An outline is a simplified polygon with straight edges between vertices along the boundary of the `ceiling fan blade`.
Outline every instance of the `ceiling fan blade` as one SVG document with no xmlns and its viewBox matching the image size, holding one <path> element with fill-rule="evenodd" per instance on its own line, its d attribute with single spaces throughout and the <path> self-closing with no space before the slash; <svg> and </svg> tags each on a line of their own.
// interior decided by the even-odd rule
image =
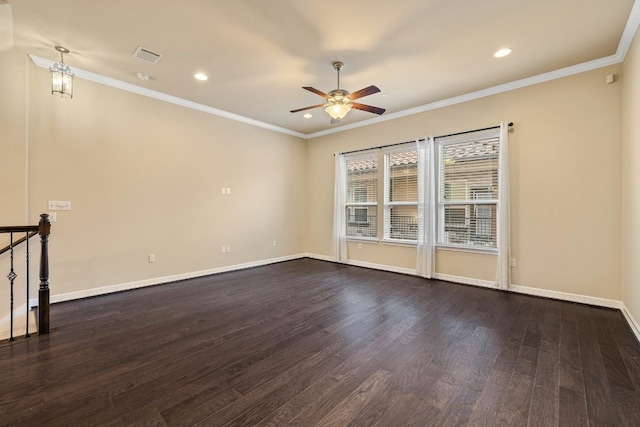
<svg viewBox="0 0 640 427">
<path fill-rule="evenodd" d="M 330 96 L 327 94 L 323 92 L 312 87 L 303 87 L 303 89 L 307 90 L 316 94 L 326 99 L 330 99 Z"/>
<path fill-rule="evenodd" d="M 380 92 L 380 89 L 374 85 L 370 86 L 362 89 L 348 95 L 347 97 L 351 100 L 359 99 L 360 98 L 376 93 Z"/>
<path fill-rule="evenodd" d="M 367 105 L 358 103 L 351 103 L 351 107 L 357 109 L 380 115 L 384 113 L 386 110 L 382 108 Z"/>
<path fill-rule="evenodd" d="M 298 109 L 289 111 L 292 113 L 294 113 L 306 110 L 322 107 L 326 105 L 327 104 L 320 104 L 312 106 L 311 106 Z"/>
</svg>

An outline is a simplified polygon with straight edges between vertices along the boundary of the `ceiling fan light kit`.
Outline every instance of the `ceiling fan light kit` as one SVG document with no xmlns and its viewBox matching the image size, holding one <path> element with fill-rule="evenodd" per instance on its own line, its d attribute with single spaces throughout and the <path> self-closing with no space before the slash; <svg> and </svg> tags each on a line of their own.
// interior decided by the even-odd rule
<svg viewBox="0 0 640 427">
<path fill-rule="evenodd" d="M 351 106 L 346 103 L 334 103 L 325 108 L 325 110 L 334 120 L 339 120 L 345 117 L 347 113 L 351 110 Z"/>
<path fill-rule="evenodd" d="M 384 113 L 386 109 L 352 102 L 355 100 L 365 96 L 380 92 L 380 89 L 375 86 L 369 86 L 353 93 L 340 89 L 340 72 L 344 65 L 342 62 L 334 62 L 333 66 L 337 73 L 337 89 L 332 90 L 328 94 L 311 87 L 304 87 L 302 88 L 314 93 L 326 99 L 326 103 L 298 109 L 290 111 L 294 113 L 314 108 L 325 107 L 325 112 L 332 118 L 331 123 L 336 123 L 346 116 L 352 108 L 380 115 Z"/>
</svg>

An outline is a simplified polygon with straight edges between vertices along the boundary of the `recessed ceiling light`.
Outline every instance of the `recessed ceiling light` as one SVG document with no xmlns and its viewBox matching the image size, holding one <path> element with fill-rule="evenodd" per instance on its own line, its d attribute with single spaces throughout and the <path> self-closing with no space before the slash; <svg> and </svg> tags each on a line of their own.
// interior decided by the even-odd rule
<svg viewBox="0 0 640 427">
<path fill-rule="evenodd" d="M 302 116 L 306 119 L 312 118 L 312 114 L 308 113 L 307 113 Z"/>
<path fill-rule="evenodd" d="M 512 49 L 510 48 L 504 48 L 499 50 L 494 53 L 494 57 L 499 58 L 507 56 L 512 53 Z"/>
<path fill-rule="evenodd" d="M 136 74 L 140 81 L 146 81 L 150 79 L 150 75 L 146 73 L 145 73 L 140 72 Z"/>
<path fill-rule="evenodd" d="M 204 81 L 208 80 L 208 76 L 206 74 L 202 73 L 198 73 L 194 75 L 195 78 L 199 80 Z"/>
</svg>

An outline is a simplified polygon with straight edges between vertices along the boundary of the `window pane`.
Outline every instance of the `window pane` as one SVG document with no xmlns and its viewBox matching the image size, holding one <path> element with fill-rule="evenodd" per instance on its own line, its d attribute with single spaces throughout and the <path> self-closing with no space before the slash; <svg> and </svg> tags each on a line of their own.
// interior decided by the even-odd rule
<svg viewBox="0 0 640 427">
<path fill-rule="evenodd" d="M 391 206 L 389 210 L 390 219 L 389 222 L 389 238 L 395 239 L 412 240 L 417 240 L 417 231 L 418 227 L 417 220 L 417 206 Z"/>
<path fill-rule="evenodd" d="M 453 139 L 443 139 L 439 146 L 439 195 L 440 212 L 438 220 L 439 243 L 457 245 L 495 248 L 497 243 L 496 232 L 496 211 L 498 195 L 499 139 L 498 134 L 489 135 L 475 136 L 469 135 L 469 139 L 464 140 L 457 137 Z"/>
<path fill-rule="evenodd" d="M 496 247 L 496 204 L 459 204 L 457 205 L 444 205 L 444 232 L 442 236 L 442 243 L 451 244 L 459 244 L 473 246 L 483 246 Z"/>
<path fill-rule="evenodd" d="M 346 209 L 346 216 L 347 222 L 346 231 L 346 235 L 352 237 L 376 237 L 377 225 L 376 206 L 369 206 L 365 207 L 359 206 L 348 206 Z"/>
<path fill-rule="evenodd" d="M 497 200 L 498 188 L 498 172 L 499 138 L 492 138 L 479 141 L 473 141 L 442 145 L 440 149 L 440 170 L 441 178 L 440 187 L 441 201 L 493 200 Z"/>
<path fill-rule="evenodd" d="M 388 154 L 388 170 L 387 174 L 389 194 L 388 199 L 389 202 L 417 201 L 418 188 L 417 187 L 417 149 L 407 151 Z"/>
<path fill-rule="evenodd" d="M 360 237 L 375 238 L 377 235 L 377 206 L 374 204 L 377 202 L 378 164 L 378 153 L 350 158 L 346 158 L 347 172 L 346 213 L 346 236 L 351 237 Z"/>
<path fill-rule="evenodd" d="M 346 203 L 375 203 L 377 200 L 377 184 L 378 162 L 377 154 L 372 156 L 360 157 L 352 159 L 347 159 L 347 196 Z"/>
</svg>

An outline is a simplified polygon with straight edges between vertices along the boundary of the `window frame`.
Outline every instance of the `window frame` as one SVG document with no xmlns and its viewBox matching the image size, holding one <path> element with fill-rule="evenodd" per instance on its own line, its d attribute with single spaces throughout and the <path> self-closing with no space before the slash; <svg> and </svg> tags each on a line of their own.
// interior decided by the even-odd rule
<svg viewBox="0 0 640 427">
<path fill-rule="evenodd" d="M 499 201 L 497 187 L 492 192 L 488 186 L 487 191 L 483 192 L 485 188 L 469 182 L 469 177 L 460 180 L 465 184 L 465 199 L 448 200 L 445 195 L 452 192 L 451 183 L 446 181 L 444 176 L 447 165 L 444 165 L 442 159 L 444 147 L 457 144 L 474 143 L 480 143 L 490 140 L 497 140 L 498 150 L 495 154 L 497 163 L 494 172 L 499 183 L 499 155 L 500 134 L 498 130 L 476 132 L 465 135 L 459 135 L 453 138 L 447 137 L 435 141 L 435 163 L 437 184 L 435 197 L 437 209 L 436 220 L 435 248 L 488 253 L 498 253 L 497 233 L 493 245 L 486 246 L 479 244 L 455 243 L 446 240 L 445 235 L 447 226 L 445 210 L 449 207 L 459 207 L 465 209 L 464 226 L 470 230 L 478 230 L 478 219 L 490 219 L 492 225 L 495 224 L 496 233 L 498 226 L 497 210 Z M 479 211 L 488 206 L 491 213 L 497 212 L 488 218 L 478 216 Z M 493 194 L 495 198 L 477 198 L 477 194 Z M 445 189 L 449 183 L 449 190 Z"/>
<path fill-rule="evenodd" d="M 418 205 L 418 163 L 415 164 L 416 184 L 416 192 L 415 201 L 391 201 L 391 185 L 390 156 L 397 153 L 416 151 L 416 158 L 419 154 L 415 143 L 384 150 L 384 164 L 383 175 L 384 185 L 383 208 L 383 236 L 382 241 L 386 243 L 414 245 L 417 245 L 417 239 L 418 221 L 417 217 Z M 416 212 L 415 239 L 404 239 L 391 237 L 391 213 L 393 207 L 402 207 L 404 206 L 415 207 Z"/>
<path fill-rule="evenodd" d="M 344 232 L 346 240 L 353 240 L 378 241 L 378 190 L 380 165 L 378 153 L 365 153 L 345 156 L 345 186 L 344 201 L 345 217 Z M 372 173 L 375 183 L 373 186 L 375 187 L 375 202 L 365 201 L 349 201 L 350 188 L 349 175 L 349 161 L 361 159 L 371 157 L 376 157 L 376 163 L 375 173 Z M 373 231 L 373 236 L 366 236 L 350 235 L 349 232 L 350 227 L 364 227 L 364 224 L 374 225 L 368 229 Z M 370 191 L 367 186 L 361 186 L 362 183 L 358 183 L 352 187 L 353 189 L 354 200 L 361 199 L 362 191 L 355 191 L 365 189 L 366 193 L 366 198 L 368 201 Z M 355 211 L 363 209 L 367 209 L 367 222 L 355 221 L 356 215 Z M 372 211 L 375 212 L 374 221 L 370 221 L 371 215 L 368 214 Z M 354 221 L 349 221 L 350 217 L 350 212 L 353 212 Z M 357 193 L 361 194 L 356 197 Z"/>
</svg>

